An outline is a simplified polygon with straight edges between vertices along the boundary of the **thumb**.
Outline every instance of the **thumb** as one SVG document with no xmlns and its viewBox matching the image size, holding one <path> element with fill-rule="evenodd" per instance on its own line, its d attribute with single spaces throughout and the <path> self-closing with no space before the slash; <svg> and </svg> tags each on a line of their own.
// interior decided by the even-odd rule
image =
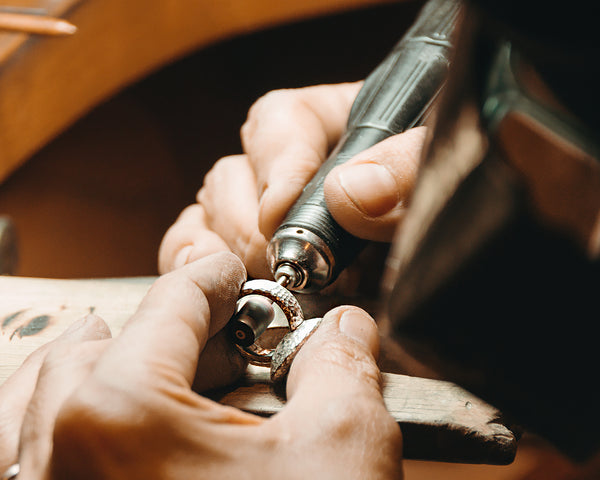
<svg viewBox="0 0 600 480">
<path fill-rule="evenodd" d="M 401 478 L 400 460 L 402 449 L 402 439 L 400 429 L 385 407 L 380 387 L 380 373 L 375 361 L 379 347 L 379 339 L 375 323 L 371 317 L 359 308 L 346 306 L 332 310 L 324 317 L 319 327 L 298 353 L 292 364 L 287 383 L 288 404 L 275 418 L 279 432 L 286 432 L 303 446 L 310 445 L 308 459 L 317 464 L 317 460 L 322 459 L 324 465 L 341 466 L 345 473 L 343 478 Z M 327 478 L 342 478 L 341 473 Z"/>
<path fill-rule="evenodd" d="M 336 221 L 347 231 L 358 237 L 376 241 L 391 241 L 395 228 L 403 216 L 415 182 L 426 132 L 426 127 L 417 127 L 400 134 L 390 137 L 357 155 L 348 162 L 333 169 L 327 177 L 324 186 L 325 197 L 328 207 Z"/>
<path fill-rule="evenodd" d="M 336 308 L 325 315 L 319 327 L 298 353 L 291 367 L 287 382 L 288 399 L 292 402 L 307 405 L 316 402 L 321 402 L 323 394 L 336 396 L 360 393 L 381 400 L 379 369 L 376 364 L 379 348 L 379 337 L 374 320 L 364 311 L 355 307 L 345 306 Z"/>
</svg>

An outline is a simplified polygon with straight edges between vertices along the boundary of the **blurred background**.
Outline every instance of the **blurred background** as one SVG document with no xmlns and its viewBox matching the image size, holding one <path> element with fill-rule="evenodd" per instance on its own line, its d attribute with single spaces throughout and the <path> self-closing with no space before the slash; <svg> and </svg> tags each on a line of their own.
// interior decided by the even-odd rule
<svg viewBox="0 0 600 480">
<path fill-rule="evenodd" d="M 157 251 L 161 238 L 183 208 L 194 201 L 204 175 L 219 157 L 241 152 L 239 130 L 252 103 L 269 90 L 364 79 L 401 36 L 418 10 L 421 2 L 403 2 L 397 4 L 381 5 L 289 24 L 235 37 L 200 50 L 150 75 L 101 104 L 30 158 L 0 185 L 0 214 L 9 215 L 15 224 L 19 240 L 18 275 L 57 278 L 151 275 L 157 273 Z"/>
</svg>

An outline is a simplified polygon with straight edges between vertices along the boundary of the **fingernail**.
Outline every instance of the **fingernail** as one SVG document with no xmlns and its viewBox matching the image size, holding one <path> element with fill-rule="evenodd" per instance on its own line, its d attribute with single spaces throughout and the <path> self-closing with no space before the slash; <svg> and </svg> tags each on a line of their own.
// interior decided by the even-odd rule
<svg viewBox="0 0 600 480">
<path fill-rule="evenodd" d="M 398 186 L 396 181 L 388 169 L 381 165 L 373 163 L 368 163 L 364 164 L 350 165 L 341 169 L 338 178 L 341 186 L 355 206 L 365 214 L 371 217 L 377 217 L 382 215 L 393 209 L 398 203 L 400 194 Z"/>
<path fill-rule="evenodd" d="M 81 329 L 87 322 L 87 316 L 76 321 L 69 326 L 61 335 L 62 336 L 67 336 L 71 335 Z"/>
<path fill-rule="evenodd" d="M 347 336 L 367 347 L 374 357 L 377 357 L 379 346 L 379 339 L 377 329 L 373 321 L 366 313 L 352 309 L 343 312 L 339 322 L 339 328 L 342 333 Z"/>
<path fill-rule="evenodd" d="M 184 266 L 188 261 L 189 256 L 193 248 L 193 245 L 189 245 L 184 247 L 183 247 L 175 257 L 173 265 L 174 269 L 177 269 Z"/>
</svg>

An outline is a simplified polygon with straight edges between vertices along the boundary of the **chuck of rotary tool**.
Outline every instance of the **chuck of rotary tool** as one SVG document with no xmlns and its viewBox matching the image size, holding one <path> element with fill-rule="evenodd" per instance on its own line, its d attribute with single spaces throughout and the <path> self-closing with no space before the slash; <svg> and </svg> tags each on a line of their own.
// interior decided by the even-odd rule
<svg viewBox="0 0 600 480">
<path fill-rule="evenodd" d="M 290 227 L 281 229 L 277 231 L 269 244 L 267 254 L 271 270 L 274 274 L 275 280 L 290 290 L 309 292 L 319 291 L 331 281 L 334 264 L 334 259 L 328 246 L 321 238 L 305 228 Z"/>
</svg>

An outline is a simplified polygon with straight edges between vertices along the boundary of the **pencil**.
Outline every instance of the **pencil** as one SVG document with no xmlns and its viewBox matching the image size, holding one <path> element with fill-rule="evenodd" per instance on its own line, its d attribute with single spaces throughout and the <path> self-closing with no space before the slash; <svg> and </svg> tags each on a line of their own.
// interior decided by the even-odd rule
<svg viewBox="0 0 600 480">
<path fill-rule="evenodd" d="M 0 30 L 6 30 L 45 35 L 72 35 L 77 31 L 77 27 L 69 22 L 63 19 L 47 16 L 18 13 L 6 13 L 0 12 Z"/>
</svg>

